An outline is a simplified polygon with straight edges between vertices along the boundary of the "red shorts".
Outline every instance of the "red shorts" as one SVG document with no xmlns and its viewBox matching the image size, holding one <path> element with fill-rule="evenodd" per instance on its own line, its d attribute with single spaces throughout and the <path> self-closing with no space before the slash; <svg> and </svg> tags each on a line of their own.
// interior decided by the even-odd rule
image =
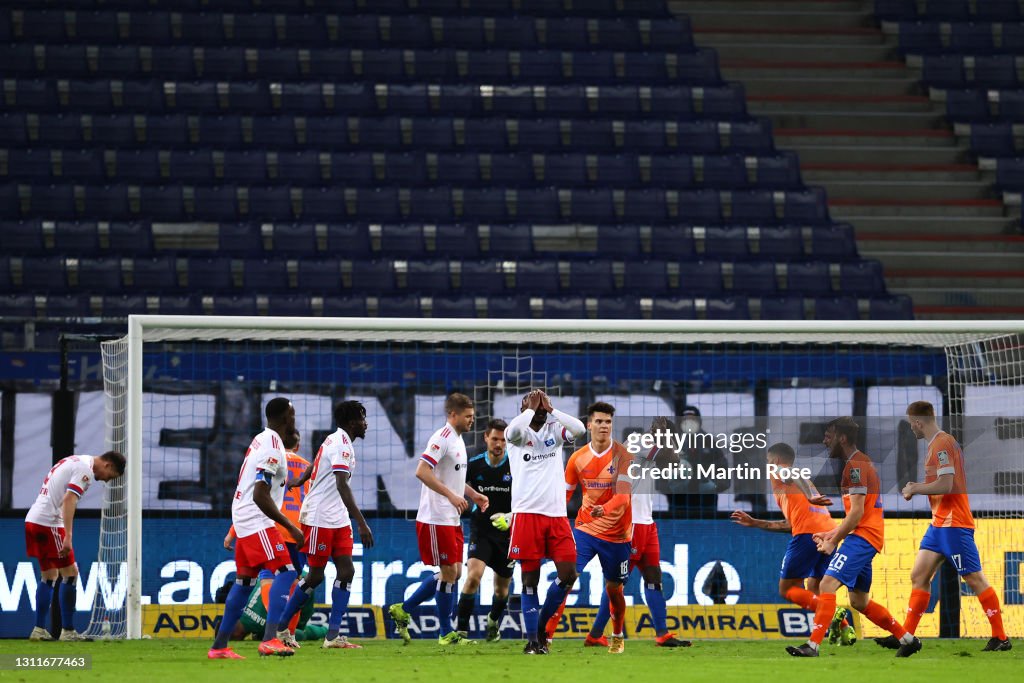
<svg viewBox="0 0 1024 683">
<path fill-rule="evenodd" d="M 428 566 L 452 565 L 463 562 L 463 547 L 464 539 L 462 526 L 445 526 L 416 522 L 416 528 L 418 545 L 421 561 Z"/>
<path fill-rule="evenodd" d="M 275 571 L 292 563 L 284 541 L 275 527 L 270 527 L 250 535 L 237 538 L 235 549 L 236 570 L 238 575 L 253 577 L 257 576 L 260 569 Z"/>
<path fill-rule="evenodd" d="M 38 560 L 41 570 L 59 569 L 75 565 L 75 558 L 73 549 L 69 552 L 68 556 L 63 558 L 59 557 L 59 553 L 63 546 L 66 530 L 62 527 L 50 527 L 29 522 L 25 522 L 25 533 L 27 555 Z"/>
<path fill-rule="evenodd" d="M 651 566 L 660 567 L 660 543 L 656 524 L 634 524 L 630 559 L 630 570 L 636 567 L 643 569 Z"/>
<path fill-rule="evenodd" d="M 509 560 L 542 560 L 546 558 L 558 562 L 576 562 L 576 546 L 568 519 L 564 517 L 553 517 L 532 513 L 514 513 L 511 529 Z"/>
<path fill-rule="evenodd" d="M 353 535 L 351 526 L 332 528 L 311 526 L 303 524 L 302 528 L 306 541 L 300 551 L 306 555 L 308 565 L 312 567 L 324 567 L 331 558 L 338 556 L 351 556 L 353 552 Z"/>
</svg>

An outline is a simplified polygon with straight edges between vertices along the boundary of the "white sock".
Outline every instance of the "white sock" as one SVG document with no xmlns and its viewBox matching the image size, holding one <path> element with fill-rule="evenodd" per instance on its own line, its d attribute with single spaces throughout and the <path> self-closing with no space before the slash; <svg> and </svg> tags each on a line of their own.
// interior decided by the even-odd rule
<svg viewBox="0 0 1024 683">
<path fill-rule="evenodd" d="M 902 644 L 909 644 L 913 642 L 914 638 L 914 634 L 910 633 L 911 632 L 907 632 L 899 639 Z"/>
<path fill-rule="evenodd" d="M 613 637 L 619 638 L 623 638 L 625 634 L 621 633 L 613 633 Z"/>
<path fill-rule="evenodd" d="M 819 644 L 809 640 L 806 644 L 811 647 L 813 650 L 817 651 L 819 648 Z"/>
</svg>

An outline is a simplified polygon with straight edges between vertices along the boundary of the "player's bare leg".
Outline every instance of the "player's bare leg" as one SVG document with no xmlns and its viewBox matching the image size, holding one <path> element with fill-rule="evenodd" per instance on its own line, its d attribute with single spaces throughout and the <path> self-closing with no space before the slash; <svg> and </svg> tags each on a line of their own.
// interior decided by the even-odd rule
<svg viewBox="0 0 1024 683">
<path fill-rule="evenodd" d="M 963 579 L 971 589 L 977 597 L 992 627 L 992 636 L 982 651 L 1008 651 L 1012 649 L 1012 644 L 1008 638 L 1003 625 L 998 598 L 994 590 L 988 582 L 982 571 L 978 571 L 963 575 Z"/>
<path fill-rule="evenodd" d="M 655 644 L 660 647 L 689 647 L 693 644 L 687 640 L 679 640 L 675 634 L 668 631 L 667 624 L 667 608 L 662 588 L 662 571 L 660 565 L 651 565 L 642 567 L 642 573 L 644 596 L 655 627 L 656 635 Z"/>
</svg>

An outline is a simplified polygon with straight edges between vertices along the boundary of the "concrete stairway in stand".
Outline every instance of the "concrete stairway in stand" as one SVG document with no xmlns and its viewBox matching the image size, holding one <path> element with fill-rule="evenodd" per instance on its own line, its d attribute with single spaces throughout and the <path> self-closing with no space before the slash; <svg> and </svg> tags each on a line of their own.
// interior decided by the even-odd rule
<svg viewBox="0 0 1024 683">
<path fill-rule="evenodd" d="M 906 65 L 891 38 L 886 38 L 873 15 L 871 0 L 672 0 L 670 10 L 690 17 L 697 44 L 717 49 L 724 78 L 745 85 L 750 114 L 772 120 L 777 147 L 798 152 L 805 183 L 826 187 L 832 218 L 854 224 L 861 256 L 883 262 L 889 291 L 911 295 L 917 318 L 1024 318 L 1024 242 L 1017 213 L 1006 206 L 980 171 L 965 143 L 956 138 L 940 104 L 930 101 L 917 72 Z"/>
</svg>

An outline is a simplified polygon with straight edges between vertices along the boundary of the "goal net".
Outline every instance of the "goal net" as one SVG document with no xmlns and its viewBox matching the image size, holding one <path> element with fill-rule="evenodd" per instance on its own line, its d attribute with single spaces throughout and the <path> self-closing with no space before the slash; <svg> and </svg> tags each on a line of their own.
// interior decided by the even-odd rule
<svg viewBox="0 0 1024 683">
<path fill-rule="evenodd" d="M 107 487 L 97 565 L 119 596 L 97 596 L 89 633 L 100 634 L 106 619 L 114 636 L 210 637 L 221 612 L 216 593 L 234 574 L 233 556 L 224 546 L 238 469 L 251 438 L 262 429 L 263 406 L 274 396 L 290 398 L 301 438 L 298 454 L 309 461 L 333 426 L 331 407 L 340 400 L 359 399 L 367 409 L 368 435 L 358 443 L 353 489 L 377 539 L 372 550 L 357 544 L 348 632 L 355 637 L 390 637 L 391 625 L 381 608 L 408 595 L 429 569 L 417 557 L 414 523 L 420 485 L 413 475 L 420 450 L 445 420 L 443 398 L 454 390 L 474 397 L 478 422 L 465 438 L 470 456 L 485 451 L 481 433 L 489 418 L 514 418 L 526 390 L 544 388 L 556 407 L 578 416 L 595 400 L 615 405 L 614 438 L 639 443 L 657 417 L 668 417 L 678 434 L 710 435 L 673 452 L 681 468 L 692 466 L 695 477 L 654 481 L 635 493 L 649 498 L 659 530 L 664 591 L 669 607 L 669 627 L 684 637 L 773 638 L 808 634 L 809 614 L 778 596 L 779 569 L 789 536 L 740 526 L 729 518 L 736 509 L 765 520 L 782 519 L 765 474 L 765 445 L 785 441 L 797 450 L 796 466 L 810 468 L 815 486 L 833 499 L 832 515 L 842 516 L 835 462 L 821 442 L 827 421 L 852 415 L 861 426 L 858 445 L 876 463 L 885 513 L 885 548 L 874 561 L 873 598 L 901 618 L 910 592 L 910 568 L 930 518 L 927 498 L 905 501 L 899 492 L 907 481 L 923 481 L 926 446 L 911 433 L 904 412 L 911 401 L 931 401 L 945 428 L 962 443 L 983 568 L 1000 599 L 1010 636 L 1024 636 L 1024 602 L 1019 579 L 1024 550 L 1024 326 L 1015 322 L 831 322 L 314 319 L 132 316 L 127 337 L 103 346 L 109 441 L 129 458 L 124 485 Z M 944 568 L 934 580 L 931 603 L 917 634 L 924 636 L 988 636 L 988 621 L 955 570 Z M 557 637 L 582 636 L 590 626 L 604 584 L 596 561 L 578 580 Z M 637 571 L 627 583 L 627 631 L 632 638 L 654 636 Z M 436 636 L 436 619 L 426 610 L 414 615 L 413 634 Z M 502 625 L 507 637 L 515 637 L 521 625 L 515 601 Z M 489 607 L 492 580 L 488 571 L 479 592 L 480 615 Z M 878 635 L 870 622 L 857 620 L 864 636 Z M 315 598 L 320 610 L 331 600 L 321 587 Z M 543 572 L 541 592 L 553 573 Z M 726 474 L 709 474 L 708 463 Z"/>
</svg>

